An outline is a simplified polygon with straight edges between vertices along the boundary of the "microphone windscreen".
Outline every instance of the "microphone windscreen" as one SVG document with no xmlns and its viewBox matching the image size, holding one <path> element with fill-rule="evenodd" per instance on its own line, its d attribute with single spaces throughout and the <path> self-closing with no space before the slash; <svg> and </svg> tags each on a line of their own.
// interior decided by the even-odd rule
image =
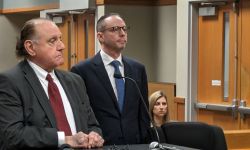
<svg viewBox="0 0 250 150">
<path fill-rule="evenodd" d="M 149 149 L 159 148 L 159 143 L 154 141 L 155 142 L 151 142 L 149 145 Z"/>
<path fill-rule="evenodd" d="M 62 144 L 59 149 L 60 150 L 73 150 L 69 144 Z"/>
</svg>

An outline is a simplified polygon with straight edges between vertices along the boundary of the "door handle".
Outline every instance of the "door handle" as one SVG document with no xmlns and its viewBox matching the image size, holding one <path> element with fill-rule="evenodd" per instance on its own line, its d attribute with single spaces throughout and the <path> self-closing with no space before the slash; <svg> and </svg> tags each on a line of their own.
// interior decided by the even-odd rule
<svg viewBox="0 0 250 150">
<path fill-rule="evenodd" d="M 231 112 L 232 112 L 233 119 L 234 117 L 236 120 L 237 116 L 238 108 L 237 101 L 235 98 L 232 102 L 232 105 L 215 104 L 209 103 L 195 103 L 195 108 L 198 109 L 212 110 L 216 111 Z"/>
<path fill-rule="evenodd" d="M 245 119 L 245 117 L 248 113 L 249 116 L 250 112 L 250 107 L 246 107 L 246 101 L 245 100 L 241 100 L 240 103 L 240 107 L 239 105 L 238 110 L 242 119 Z"/>
<path fill-rule="evenodd" d="M 223 111 L 232 111 L 235 106 L 229 105 L 216 104 L 206 103 L 196 103 L 195 106 L 195 108 L 202 109 L 210 110 Z"/>
</svg>

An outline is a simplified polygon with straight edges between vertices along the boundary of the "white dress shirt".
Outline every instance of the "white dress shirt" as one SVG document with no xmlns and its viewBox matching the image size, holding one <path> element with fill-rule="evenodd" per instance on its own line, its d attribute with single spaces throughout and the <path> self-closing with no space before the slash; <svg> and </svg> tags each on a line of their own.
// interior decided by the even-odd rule
<svg viewBox="0 0 250 150">
<path fill-rule="evenodd" d="M 103 51 L 102 49 L 100 52 L 101 57 L 103 62 L 108 75 L 112 86 L 116 96 L 117 98 L 117 93 L 115 81 L 114 74 L 115 69 L 114 68 L 110 63 L 115 60 L 116 59 L 114 59 Z M 116 60 L 120 62 L 121 65 L 119 65 L 120 73 L 121 71 L 122 76 L 124 76 L 124 65 L 122 61 L 122 56 L 120 55 Z"/>
<path fill-rule="evenodd" d="M 49 73 L 51 76 L 53 80 L 57 86 L 59 90 L 62 100 L 66 116 L 67 119 L 71 130 L 72 135 L 76 134 L 76 129 L 74 117 L 72 109 L 68 99 L 64 90 L 58 79 L 55 74 L 53 69 L 53 71 Z M 48 72 L 43 69 L 39 66 L 32 62 L 33 61 L 28 60 L 29 65 L 31 66 L 38 78 L 49 100 L 48 89 L 48 80 L 47 82 L 46 77 L 48 73 Z M 58 146 L 60 146 L 65 143 L 65 135 L 63 131 L 58 131 Z"/>
</svg>

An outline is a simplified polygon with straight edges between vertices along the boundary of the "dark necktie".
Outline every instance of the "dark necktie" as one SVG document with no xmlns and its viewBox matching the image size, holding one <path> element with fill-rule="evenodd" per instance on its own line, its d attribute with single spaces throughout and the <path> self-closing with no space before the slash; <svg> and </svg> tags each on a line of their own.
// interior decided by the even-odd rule
<svg viewBox="0 0 250 150">
<path fill-rule="evenodd" d="M 124 94 L 125 88 L 124 81 L 121 77 L 121 79 L 115 78 L 115 82 L 117 91 L 118 103 L 120 111 L 121 112 L 122 112 L 124 100 Z M 122 76 L 120 71 L 119 68 L 120 62 L 116 60 L 115 60 L 110 63 L 114 68 L 115 72 L 114 70 L 114 74 L 116 74 Z"/>
<path fill-rule="evenodd" d="M 60 93 L 57 86 L 53 81 L 53 80 L 49 73 L 46 78 L 46 79 L 48 82 L 48 93 L 50 101 L 50 103 L 54 112 L 56 118 L 57 126 L 58 130 L 60 131 L 64 131 L 66 136 L 72 135 L 70 127 L 68 122 L 66 116 Z"/>
</svg>

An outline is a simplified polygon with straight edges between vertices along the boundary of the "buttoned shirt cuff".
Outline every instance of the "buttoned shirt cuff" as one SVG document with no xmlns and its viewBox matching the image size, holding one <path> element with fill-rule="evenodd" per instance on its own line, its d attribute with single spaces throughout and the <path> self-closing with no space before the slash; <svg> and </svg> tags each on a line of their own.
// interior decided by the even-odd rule
<svg viewBox="0 0 250 150">
<path fill-rule="evenodd" d="M 58 135 L 58 147 L 59 147 L 64 144 L 65 144 L 65 133 L 63 132 L 58 131 L 57 133 Z"/>
</svg>

